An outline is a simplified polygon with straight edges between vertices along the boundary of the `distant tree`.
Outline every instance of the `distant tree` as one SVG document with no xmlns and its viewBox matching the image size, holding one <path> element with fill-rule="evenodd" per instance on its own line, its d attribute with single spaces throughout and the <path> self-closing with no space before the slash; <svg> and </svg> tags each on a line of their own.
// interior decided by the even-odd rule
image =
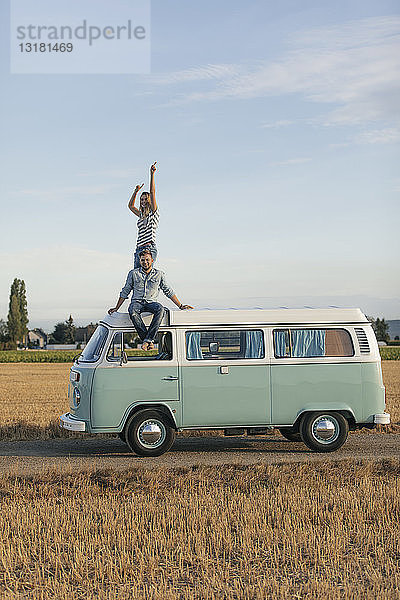
<svg viewBox="0 0 400 600">
<path fill-rule="evenodd" d="M 21 322 L 24 336 L 27 336 L 28 332 L 28 326 L 29 320 L 27 304 L 26 293 L 26 286 L 24 280 L 20 280 L 19 298 L 21 317 Z"/>
<path fill-rule="evenodd" d="M 10 338 L 10 340 L 14 346 L 22 339 L 22 324 L 20 311 L 20 307 L 17 296 L 14 293 L 10 298 L 8 318 L 7 321 L 7 327 Z"/>
<path fill-rule="evenodd" d="M 29 320 L 28 315 L 26 295 L 26 289 L 25 282 L 15 277 L 10 289 L 9 306 L 9 310 L 7 322 L 8 332 L 11 340 L 14 345 L 18 342 L 26 343 L 28 331 L 27 327 Z"/>
<path fill-rule="evenodd" d="M 67 331 L 67 340 L 69 340 L 65 343 L 73 343 L 75 342 L 75 338 L 76 328 L 74 324 L 72 316 L 70 315 L 68 320 L 66 321 Z"/>
<path fill-rule="evenodd" d="M 58 343 L 60 344 L 67 343 L 66 340 L 68 335 L 67 326 L 65 322 L 60 322 L 55 325 L 54 330 L 51 334 L 50 339 L 50 343 Z"/>
<path fill-rule="evenodd" d="M 400 340 L 399 336 L 397 334 L 394 338 L 394 340 L 398 341 L 399 340 Z"/>
<path fill-rule="evenodd" d="M 71 344 L 75 342 L 75 327 L 71 314 L 69 318 L 64 322 L 60 322 L 56 324 L 52 333 L 50 337 L 50 343 Z"/>
<path fill-rule="evenodd" d="M 386 322 L 384 318 L 380 319 L 376 318 L 375 322 L 375 326 L 374 328 L 377 340 L 386 342 L 386 343 L 390 341 L 389 328 L 389 324 Z"/>
</svg>

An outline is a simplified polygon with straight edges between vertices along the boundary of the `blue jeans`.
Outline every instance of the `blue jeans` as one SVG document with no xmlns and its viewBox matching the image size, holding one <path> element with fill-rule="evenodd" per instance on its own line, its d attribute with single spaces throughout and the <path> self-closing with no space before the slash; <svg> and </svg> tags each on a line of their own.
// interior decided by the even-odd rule
<svg viewBox="0 0 400 600">
<path fill-rule="evenodd" d="M 134 269 L 141 267 L 140 262 L 140 254 L 144 249 L 148 249 L 150 252 L 154 263 L 158 254 L 156 246 L 154 243 L 150 243 L 138 248 L 136 248 L 134 255 Z"/>
<path fill-rule="evenodd" d="M 129 307 L 128 312 L 134 326 L 142 342 L 153 342 L 158 332 L 165 310 L 161 304 L 157 302 L 148 302 L 145 300 L 132 300 Z M 141 316 L 141 312 L 149 312 L 153 314 L 152 320 L 148 329 L 146 327 Z"/>
</svg>

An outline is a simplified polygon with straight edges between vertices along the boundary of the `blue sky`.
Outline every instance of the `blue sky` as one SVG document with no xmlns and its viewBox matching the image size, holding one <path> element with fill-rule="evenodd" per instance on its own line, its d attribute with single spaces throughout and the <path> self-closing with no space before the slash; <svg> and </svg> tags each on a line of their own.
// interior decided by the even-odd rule
<svg viewBox="0 0 400 600">
<path fill-rule="evenodd" d="M 136 220 L 126 206 L 135 183 L 148 183 L 148 166 L 157 159 L 156 187 L 161 214 L 158 267 L 165 270 L 180 299 L 199 307 L 335 305 L 355 305 L 374 315 L 400 319 L 399 263 L 400 17 L 397 2 L 248 1 L 191 2 L 153 0 L 151 6 L 151 74 L 143 75 L 11 75 L 9 67 L 9 8 L 1 6 L 1 97 L 2 233 L 0 241 L 0 318 L 7 318 L 9 286 L 16 275 L 27 282 L 30 325 L 50 327 L 71 314 L 79 324 L 99 319 L 116 300 L 130 266 L 136 235 Z M 120 1 L 97 3 L 105 14 Z"/>
</svg>

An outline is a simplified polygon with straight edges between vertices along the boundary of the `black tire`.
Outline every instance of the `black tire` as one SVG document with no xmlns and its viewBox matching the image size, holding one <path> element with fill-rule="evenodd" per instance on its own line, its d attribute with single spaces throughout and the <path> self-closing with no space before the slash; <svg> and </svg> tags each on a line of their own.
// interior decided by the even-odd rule
<svg viewBox="0 0 400 600">
<path fill-rule="evenodd" d="M 331 452 L 340 448 L 345 442 L 347 438 L 349 429 L 349 424 L 344 416 L 336 412 L 322 411 L 320 412 L 306 413 L 303 417 L 300 423 L 300 433 L 302 441 L 312 450 L 318 452 Z"/>
<path fill-rule="evenodd" d="M 292 428 L 280 428 L 279 431 L 283 437 L 292 442 L 301 442 L 302 440 L 300 433 Z"/>
<path fill-rule="evenodd" d="M 131 450 L 137 455 L 151 457 L 159 456 L 166 452 L 172 445 L 175 439 L 175 431 L 171 426 L 170 421 L 166 415 L 161 412 L 154 410 L 142 410 L 131 417 L 128 422 L 125 429 L 125 440 Z"/>
</svg>

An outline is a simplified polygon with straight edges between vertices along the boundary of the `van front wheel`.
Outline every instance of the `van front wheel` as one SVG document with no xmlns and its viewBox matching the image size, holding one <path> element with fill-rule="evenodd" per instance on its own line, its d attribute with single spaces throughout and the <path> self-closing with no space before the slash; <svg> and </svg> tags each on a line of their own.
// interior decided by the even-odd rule
<svg viewBox="0 0 400 600">
<path fill-rule="evenodd" d="M 302 439 L 306 446 L 312 450 L 319 452 L 331 452 L 340 448 L 345 442 L 348 436 L 349 426 L 347 420 L 340 413 L 334 412 L 314 412 L 305 414 L 300 424 L 300 434 Z"/>
<path fill-rule="evenodd" d="M 131 450 L 139 456 L 153 457 L 163 455 L 172 445 L 175 438 L 175 431 L 171 426 L 167 416 L 160 412 L 151 410 L 144 410 L 130 417 L 126 427 L 125 434 L 126 442 Z"/>
</svg>

